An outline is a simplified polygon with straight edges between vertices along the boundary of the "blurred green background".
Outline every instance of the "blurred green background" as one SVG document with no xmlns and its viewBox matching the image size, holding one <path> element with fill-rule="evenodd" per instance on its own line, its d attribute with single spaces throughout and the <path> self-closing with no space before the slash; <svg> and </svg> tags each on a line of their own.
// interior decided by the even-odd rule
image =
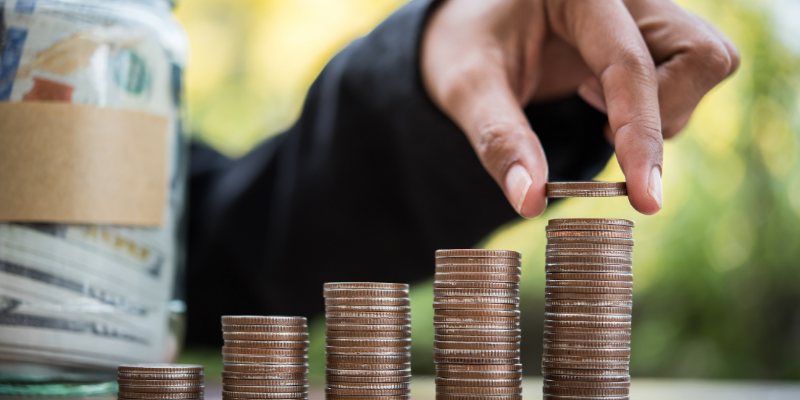
<svg viewBox="0 0 800 400">
<path fill-rule="evenodd" d="M 678 3 L 712 22 L 735 42 L 742 54 L 740 71 L 704 98 L 684 134 L 666 144 L 664 170 L 664 210 L 654 217 L 639 216 L 624 199 L 570 199 L 550 208 L 542 217 L 504 226 L 476 246 L 523 251 L 523 358 L 527 373 L 538 374 L 541 354 L 544 272 L 545 223 L 550 218 L 579 217 L 607 217 L 635 219 L 636 226 L 634 313 L 631 370 L 633 376 L 770 379 L 800 379 L 800 138 L 800 3 L 796 0 L 685 0 Z M 242 155 L 256 143 L 290 126 L 298 115 L 306 90 L 327 61 L 352 39 L 365 34 L 405 1 L 401 0 L 181 0 L 177 12 L 191 39 L 192 53 L 187 79 L 190 128 L 196 136 L 232 156 Z M 432 283 L 416 282 L 412 287 L 413 327 L 414 374 L 432 373 Z M 312 322 L 311 374 L 320 379 L 324 370 L 324 321 L 317 316 Z M 180 361 L 204 363 L 210 379 L 218 378 L 221 365 L 220 349 L 189 348 Z M 624 180 L 616 161 L 611 160 L 599 180 Z"/>
</svg>

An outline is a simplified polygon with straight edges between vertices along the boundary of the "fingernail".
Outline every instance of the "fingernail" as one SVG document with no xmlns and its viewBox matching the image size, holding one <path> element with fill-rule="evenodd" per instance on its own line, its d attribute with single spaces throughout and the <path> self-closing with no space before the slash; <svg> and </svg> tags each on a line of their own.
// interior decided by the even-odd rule
<svg viewBox="0 0 800 400">
<path fill-rule="evenodd" d="M 593 88 L 591 88 L 585 84 L 581 84 L 578 89 L 578 94 L 590 105 L 600 111 L 607 114 L 607 110 L 604 95 L 600 92 Z"/>
<path fill-rule="evenodd" d="M 663 199 L 661 170 L 658 166 L 654 166 L 651 172 L 648 185 L 648 194 L 658 203 L 659 209 L 663 209 Z"/>
<path fill-rule="evenodd" d="M 529 189 L 532 183 L 531 177 L 525 168 L 520 164 L 516 164 L 510 168 L 505 179 L 506 187 L 512 202 L 515 206 L 517 213 L 524 217 L 521 211 L 523 205 Z M 515 203 L 513 199 L 516 199 Z"/>
</svg>

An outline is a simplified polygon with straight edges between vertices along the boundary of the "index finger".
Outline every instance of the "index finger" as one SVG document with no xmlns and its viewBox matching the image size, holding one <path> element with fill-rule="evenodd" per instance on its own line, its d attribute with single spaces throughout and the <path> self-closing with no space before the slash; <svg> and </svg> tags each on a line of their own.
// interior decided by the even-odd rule
<svg viewBox="0 0 800 400">
<path fill-rule="evenodd" d="M 585 62 L 600 81 L 602 85 L 611 130 L 614 134 L 616 154 L 627 182 L 629 200 L 635 209 L 645 214 L 653 214 L 660 210 L 662 203 L 661 175 L 663 159 L 663 143 L 658 98 L 658 82 L 654 62 L 634 20 L 622 2 L 618 0 L 550 0 L 548 4 L 548 16 L 551 28 L 578 49 Z"/>
</svg>

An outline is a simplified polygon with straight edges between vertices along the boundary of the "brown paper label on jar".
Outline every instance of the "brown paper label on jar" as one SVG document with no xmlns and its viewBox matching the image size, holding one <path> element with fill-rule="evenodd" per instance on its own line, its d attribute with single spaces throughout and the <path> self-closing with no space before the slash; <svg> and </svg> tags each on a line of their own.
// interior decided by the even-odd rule
<svg viewBox="0 0 800 400">
<path fill-rule="evenodd" d="M 168 120 L 163 117 L 131 111 L 52 102 L 26 102 L 22 103 L 0 103 L 0 221 L 106 224 L 153 226 L 162 225 L 167 195 L 167 138 Z"/>
</svg>

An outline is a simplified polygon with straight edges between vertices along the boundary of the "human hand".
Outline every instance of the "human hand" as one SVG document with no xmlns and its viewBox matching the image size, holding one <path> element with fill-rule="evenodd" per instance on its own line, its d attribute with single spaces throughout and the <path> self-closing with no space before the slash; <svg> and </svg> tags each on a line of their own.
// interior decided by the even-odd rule
<svg viewBox="0 0 800 400">
<path fill-rule="evenodd" d="M 673 137 L 685 126 L 698 103 L 709 90 L 735 71 L 739 63 L 738 53 L 734 45 L 711 25 L 667 0 L 477 0 L 447 0 L 433 13 L 423 36 L 421 55 L 421 69 L 426 88 L 433 101 L 460 126 L 467 136 L 485 168 L 503 190 L 512 206 L 524 217 L 532 218 L 542 213 L 546 207 L 545 188 L 548 172 L 545 155 L 522 110 L 530 101 L 541 101 L 577 92 L 587 103 L 609 115 L 606 136 L 615 146 L 618 161 L 626 178 L 629 199 L 635 209 L 645 214 L 654 214 L 662 208 L 661 178 L 663 155 L 663 138 Z"/>
</svg>

